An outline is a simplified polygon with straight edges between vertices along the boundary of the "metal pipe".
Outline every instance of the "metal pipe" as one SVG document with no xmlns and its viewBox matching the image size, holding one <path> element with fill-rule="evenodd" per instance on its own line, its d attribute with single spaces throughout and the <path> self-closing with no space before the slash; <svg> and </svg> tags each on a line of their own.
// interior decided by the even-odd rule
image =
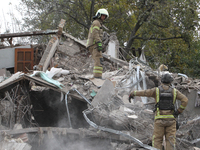
<svg viewBox="0 0 200 150">
<path fill-rule="evenodd" d="M 74 88 L 73 90 L 72 88 L 72 90 L 77 92 L 83 99 L 91 105 L 91 102 L 81 94 L 78 90 Z"/>
<path fill-rule="evenodd" d="M 150 146 L 146 144 L 144 144 L 139 140 L 130 135 L 124 133 L 120 131 L 104 127 L 100 126 L 99 126 L 90 120 L 87 116 L 87 114 L 91 113 L 91 110 L 84 110 L 83 113 L 83 115 L 86 121 L 93 127 L 100 130 L 116 134 L 120 135 L 131 140 L 132 140 L 141 146 L 149 150 L 157 150 L 159 149 Z"/>
<path fill-rule="evenodd" d="M 67 111 L 68 119 L 70 127 L 71 128 L 72 128 L 70 116 L 69 111 L 68 105 L 67 96 L 69 92 L 70 91 L 68 91 L 65 96 L 66 107 Z"/>
</svg>

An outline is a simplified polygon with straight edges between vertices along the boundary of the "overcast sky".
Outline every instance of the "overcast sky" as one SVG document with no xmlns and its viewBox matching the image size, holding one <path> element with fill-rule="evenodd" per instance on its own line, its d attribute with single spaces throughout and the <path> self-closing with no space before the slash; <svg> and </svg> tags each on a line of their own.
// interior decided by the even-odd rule
<svg viewBox="0 0 200 150">
<path fill-rule="evenodd" d="M 20 13 L 16 10 L 16 6 L 19 6 L 19 4 L 21 0 L 0 0 L 1 1 L 0 6 L 0 34 L 1 34 L 5 33 L 6 29 L 10 29 L 10 31 L 11 33 L 16 32 L 18 32 L 19 28 L 19 26 L 15 24 L 14 20 L 12 18 L 9 14 L 10 13 L 14 14 L 12 16 L 16 17 L 16 18 L 20 19 L 21 17 Z"/>
</svg>

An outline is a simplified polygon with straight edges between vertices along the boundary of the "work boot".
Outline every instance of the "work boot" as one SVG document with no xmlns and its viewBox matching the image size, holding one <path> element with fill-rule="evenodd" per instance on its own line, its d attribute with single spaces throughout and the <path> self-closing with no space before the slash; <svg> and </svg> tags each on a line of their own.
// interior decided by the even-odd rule
<svg viewBox="0 0 200 150">
<path fill-rule="evenodd" d="M 102 77 L 102 73 L 93 73 L 93 77 L 96 78 L 97 78 L 101 79 Z"/>
</svg>

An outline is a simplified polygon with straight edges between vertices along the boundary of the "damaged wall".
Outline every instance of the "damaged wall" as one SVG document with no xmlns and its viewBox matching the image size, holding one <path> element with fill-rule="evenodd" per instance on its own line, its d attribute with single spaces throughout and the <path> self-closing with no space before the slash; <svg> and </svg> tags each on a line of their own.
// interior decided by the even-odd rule
<svg viewBox="0 0 200 150">
<path fill-rule="evenodd" d="M 5 68 L 14 68 L 15 66 L 15 48 L 31 48 L 31 46 L 29 45 L 25 46 L 20 46 L 12 48 L 0 49 L 0 69 Z"/>
</svg>

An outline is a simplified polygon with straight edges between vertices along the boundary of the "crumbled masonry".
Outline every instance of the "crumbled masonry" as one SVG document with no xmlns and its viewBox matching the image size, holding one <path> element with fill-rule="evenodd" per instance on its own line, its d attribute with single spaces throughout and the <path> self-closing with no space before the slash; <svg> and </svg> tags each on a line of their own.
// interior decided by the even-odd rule
<svg viewBox="0 0 200 150">
<path fill-rule="evenodd" d="M 45 45 L 33 45 L 37 65 L 28 73 L 18 72 L 12 75 L 8 73 L 0 79 L 0 130 L 1 134 L 0 139 L 0 149 L 5 147 L 14 148 L 17 150 L 39 150 L 46 149 L 50 150 L 57 149 L 63 150 L 67 149 L 71 150 L 75 149 L 100 150 L 145 150 L 143 149 L 157 150 L 151 146 L 151 141 L 153 130 L 154 115 L 153 111 L 155 103 L 153 98 L 139 97 L 135 97 L 130 104 L 128 101 L 128 96 L 131 91 L 135 89 L 148 89 L 160 85 L 160 78 L 163 73 L 167 72 L 171 73 L 174 78 L 172 85 L 188 97 L 189 101 L 185 111 L 178 117 L 180 127 L 176 135 L 176 144 L 177 150 L 200 150 L 200 79 L 192 79 L 181 73 L 174 73 L 167 71 L 160 71 L 152 69 L 145 61 L 144 56 L 139 58 L 134 57 L 128 62 L 120 59 L 119 44 L 115 34 L 104 34 L 106 46 L 104 55 L 103 76 L 104 80 L 92 78 L 93 62 L 91 56 L 85 47 L 85 41 L 81 41 L 75 38 L 61 30 L 63 23 L 58 31 L 65 38 L 56 47 Z M 111 55 L 112 49 L 109 49 L 109 42 L 116 43 L 113 58 Z M 38 74 L 44 74 L 46 78 L 43 78 Z M 40 71 L 37 73 L 33 76 L 34 71 Z M 11 141 L 16 144 L 10 145 Z M 44 52 L 48 49 L 49 53 Z"/>
</svg>

